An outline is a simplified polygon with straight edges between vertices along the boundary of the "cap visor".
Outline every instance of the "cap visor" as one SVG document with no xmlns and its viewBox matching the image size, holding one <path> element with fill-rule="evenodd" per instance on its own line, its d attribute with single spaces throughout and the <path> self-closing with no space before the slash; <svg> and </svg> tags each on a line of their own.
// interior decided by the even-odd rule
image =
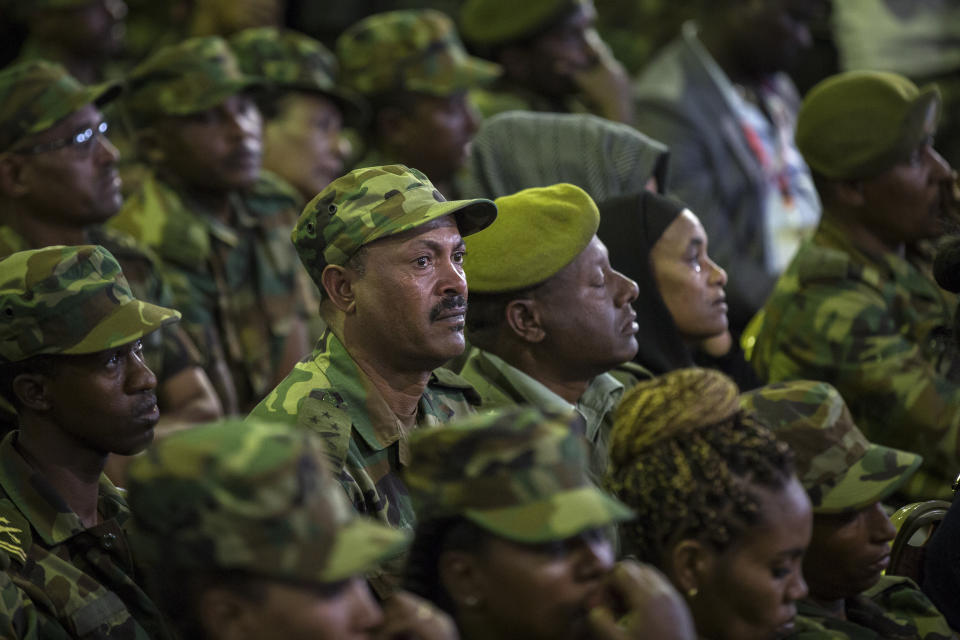
<svg viewBox="0 0 960 640">
<path fill-rule="evenodd" d="M 918 468 L 922 461 L 921 455 L 873 444 L 866 454 L 850 467 L 839 483 L 824 494 L 820 505 L 814 508 L 815 513 L 837 513 L 858 510 L 886 498 L 902 486 Z"/>
<path fill-rule="evenodd" d="M 94 353 L 126 344 L 142 337 L 168 324 L 178 321 L 182 315 L 178 311 L 136 300 L 131 300 L 117 308 L 93 328 L 81 341 L 70 348 L 61 352 L 65 354 L 83 354 Z"/>
<path fill-rule="evenodd" d="M 210 88 L 204 99 L 197 102 L 183 102 L 179 108 L 175 107 L 170 115 L 187 115 L 213 108 L 223 103 L 232 96 L 247 90 L 258 88 L 266 84 L 262 78 L 248 77 L 243 79 L 226 81 L 221 84 Z"/>
<path fill-rule="evenodd" d="M 434 220 L 454 214 L 461 236 L 467 236 L 477 232 L 487 227 L 496 219 L 497 213 L 496 205 L 491 201 L 486 199 L 465 200 L 442 201 L 419 207 L 392 221 L 387 225 L 382 225 L 363 242 L 367 244 L 375 240 L 392 235 L 400 230 L 404 231 L 416 228 Z"/>
<path fill-rule="evenodd" d="M 357 516 L 340 530 L 330 554 L 329 559 L 319 578 L 322 582 L 334 582 L 370 571 L 382 562 L 401 553 L 408 545 L 410 541 L 408 532 L 390 528 L 368 518 Z"/>
<path fill-rule="evenodd" d="M 491 532 L 511 540 L 524 543 L 537 543 L 560 540 L 575 536 L 586 531 L 634 519 L 634 513 L 620 502 L 592 486 L 588 486 L 555 494 L 548 499 L 533 503 L 499 509 L 485 510 L 465 510 L 464 516 Z"/>
</svg>

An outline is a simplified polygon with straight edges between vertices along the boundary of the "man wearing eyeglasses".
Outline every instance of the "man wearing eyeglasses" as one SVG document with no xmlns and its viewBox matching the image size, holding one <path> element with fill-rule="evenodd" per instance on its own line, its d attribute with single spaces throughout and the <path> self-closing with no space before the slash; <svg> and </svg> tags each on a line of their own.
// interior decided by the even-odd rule
<svg viewBox="0 0 960 640">
<path fill-rule="evenodd" d="M 0 72 L 0 258 L 19 251 L 54 245 L 101 244 L 117 257 L 137 297 L 168 307 L 172 301 L 169 287 L 160 275 L 156 261 L 125 234 L 99 226 L 119 211 L 122 201 L 116 164 L 119 154 L 107 137 L 108 126 L 98 108 L 117 95 L 118 87 L 111 85 L 85 87 L 59 66 L 41 60 L 14 65 Z M 159 379 L 158 394 L 165 421 L 193 422 L 214 419 L 222 412 L 211 382 L 200 366 L 196 349 L 183 331 L 171 326 L 144 339 L 145 357 Z M 0 413 L 0 423 L 17 423 L 10 410 Z"/>
</svg>

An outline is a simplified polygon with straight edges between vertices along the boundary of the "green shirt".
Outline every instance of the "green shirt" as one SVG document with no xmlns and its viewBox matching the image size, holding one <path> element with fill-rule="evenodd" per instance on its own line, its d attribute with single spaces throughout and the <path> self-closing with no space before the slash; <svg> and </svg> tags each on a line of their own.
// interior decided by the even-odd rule
<svg viewBox="0 0 960 640">
<path fill-rule="evenodd" d="M 893 254 L 870 255 L 853 246 L 838 227 L 825 217 L 813 239 L 804 244 L 780 279 L 765 306 L 749 325 L 742 339 L 746 352 L 761 379 L 771 382 L 794 379 L 807 379 L 827 381 L 839 390 L 860 429 L 871 441 L 922 454 L 924 464 L 902 490 L 912 499 L 950 496 L 951 483 L 960 467 L 960 384 L 956 369 L 960 362 L 949 340 L 953 310 L 920 261 Z"/>
<path fill-rule="evenodd" d="M 474 387 L 481 398 L 482 408 L 487 409 L 524 404 L 528 404 L 545 411 L 575 411 L 583 418 L 585 437 L 591 445 L 590 473 L 594 479 L 602 478 L 607 465 L 609 436 L 613 421 L 613 410 L 619 402 L 626 388 L 636 383 L 635 377 L 626 384 L 610 373 L 605 373 L 593 378 L 576 404 L 572 404 L 529 375 L 511 365 L 492 353 L 474 347 L 459 374 Z"/>
<path fill-rule="evenodd" d="M 846 601 L 846 620 L 831 617 L 827 612 L 808 600 L 799 601 L 795 633 L 789 637 L 806 640 L 823 639 L 878 640 L 882 639 L 903 640 L 945 640 L 955 637 L 947 622 L 931 602 L 910 579 L 898 576 L 883 576 L 874 587 Z"/>
<path fill-rule="evenodd" d="M 306 317 L 305 274 L 290 241 L 290 233 L 297 219 L 296 200 L 287 185 L 266 172 L 247 193 L 231 193 L 230 200 L 234 218 L 229 225 L 215 218 L 177 188 L 150 174 L 109 224 L 124 231 L 154 251 L 161 259 L 164 274 L 173 289 L 174 307 L 183 313 L 181 324 L 200 350 L 205 368 L 227 411 L 247 411 L 268 393 L 295 317 Z M 223 389 L 235 389 L 236 408 L 232 396 Z"/>
<path fill-rule="evenodd" d="M 161 616 L 157 608 L 135 581 L 134 566 L 124 525 L 130 513 L 122 494 L 101 474 L 98 507 L 101 523 L 87 529 L 43 477 L 33 469 L 15 448 L 16 430 L 0 442 L 0 559 L 6 568 L 0 580 L 0 638 L 102 638 L 131 639 L 166 638 Z"/>
</svg>

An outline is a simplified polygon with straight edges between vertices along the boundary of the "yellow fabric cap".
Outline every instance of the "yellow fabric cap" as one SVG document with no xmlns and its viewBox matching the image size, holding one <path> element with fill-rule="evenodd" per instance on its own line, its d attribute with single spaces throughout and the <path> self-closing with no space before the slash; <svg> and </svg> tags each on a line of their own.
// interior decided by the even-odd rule
<svg viewBox="0 0 960 640">
<path fill-rule="evenodd" d="M 586 247 L 596 233 L 599 223 L 598 207 L 584 190 L 571 184 L 561 183 L 545 187 L 527 189 L 495 200 L 499 212 L 496 221 L 484 230 L 464 238 L 467 254 L 464 267 L 470 293 L 497 293 L 522 289 L 545 281 L 575 259 Z"/>
</svg>

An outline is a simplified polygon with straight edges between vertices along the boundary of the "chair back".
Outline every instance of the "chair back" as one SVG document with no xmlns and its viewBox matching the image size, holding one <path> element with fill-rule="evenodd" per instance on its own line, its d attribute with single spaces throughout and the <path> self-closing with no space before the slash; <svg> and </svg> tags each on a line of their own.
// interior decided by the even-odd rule
<svg viewBox="0 0 960 640">
<path fill-rule="evenodd" d="M 922 584 L 923 558 L 926 544 L 932 537 L 934 531 L 945 516 L 951 503 L 941 500 L 930 500 L 908 504 L 890 516 L 897 533 L 892 545 L 889 565 L 886 571 L 887 575 L 898 575 L 911 578 L 918 584 Z"/>
</svg>

